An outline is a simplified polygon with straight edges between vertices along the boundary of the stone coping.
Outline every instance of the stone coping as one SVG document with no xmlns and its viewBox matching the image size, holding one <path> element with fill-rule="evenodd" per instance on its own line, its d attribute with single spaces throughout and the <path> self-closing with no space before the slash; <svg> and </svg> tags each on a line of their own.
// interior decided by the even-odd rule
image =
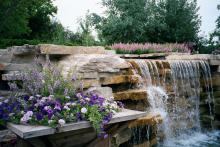
<svg viewBox="0 0 220 147">
<path fill-rule="evenodd" d="M 71 131 L 88 128 L 92 127 L 92 125 L 87 121 L 83 121 L 79 122 L 66 124 L 64 126 L 57 128 L 57 129 L 46 126 L 39 126 L 21 125 L 17 125 L 12 123 L 8 123 L 7 126 L 7 128 L 19 136 L 24 139 L 32 138 L 41 136 L 50 135 L 57 133 L 59 133 Z M 120 112 L 115 114 L 109 124 L 117 123 L 127 121 L 133 120 L 146 116 L 147 112 L 136 111 L 134 110 L 124 109 Z"/>
<path fill-rule="evenodd" d="M 165 60 L 220 60 L 220 55 L 208 54 L 198 54 L 182 53 L 152 53 L 148 54 L 139 54 L 141 55 L 133 54 L 117 54 L 119 57 L 127 59 L 156 59 L 160 57 L 165 57 Z"/>
</svg>

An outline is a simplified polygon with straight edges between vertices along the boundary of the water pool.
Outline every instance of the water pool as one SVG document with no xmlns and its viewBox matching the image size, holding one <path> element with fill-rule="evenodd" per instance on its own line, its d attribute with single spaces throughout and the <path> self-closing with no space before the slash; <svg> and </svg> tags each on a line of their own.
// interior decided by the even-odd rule
<svg viewBox="0 0 220 147">
<path fill-rule="evenodd" d="M 165 141 L 166 142 L 160 143 L 156 146 L 159 147 L 220 147 L 220 131 L 211 131 L 213 132 L 203 133 L 199 132 L 195 132 L 190 134 L 186 134 L 179 136 L 175 138 L 170 138 Z"/>
</svg>

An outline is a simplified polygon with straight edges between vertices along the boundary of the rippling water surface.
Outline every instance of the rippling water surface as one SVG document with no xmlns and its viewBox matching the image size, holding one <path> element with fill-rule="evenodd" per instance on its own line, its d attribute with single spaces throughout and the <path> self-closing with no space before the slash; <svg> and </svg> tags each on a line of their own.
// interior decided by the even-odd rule
<svg viewBox="0 0 220 147">
<path fill-rule="evenodd" d="M 166 141 L 166 142 L 161 143 L 156 147 L 220 147 L 220 131 L 211 131 L 213 132 L 203 133 L 195 132 L 190 134 L 186 134 L 179 136 L 175 138 L 171 138 Z"/>
</svg>

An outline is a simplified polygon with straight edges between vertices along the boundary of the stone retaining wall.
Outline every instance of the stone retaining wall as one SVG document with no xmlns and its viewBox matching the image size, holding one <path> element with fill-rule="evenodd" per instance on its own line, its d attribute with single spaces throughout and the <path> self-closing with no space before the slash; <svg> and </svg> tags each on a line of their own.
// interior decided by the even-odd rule
<svg viewBox="0 0 220 147">
<path fill-rule="evenodd" d="M 138 110 L 146 110 L 148 103 L 146 98 L 147 94 L 146 89 L 141 88 L 142 79 L 139 74 L 135 73 L 130 60 L 135 58 L 160 60 L 164 63 L 164 67 L 168 67 L 165 59 L 174 60 L 208 60 L 210 65 L 212 74 L 213 92 L 215 99 L 215 118 L 210 118 L 207 104 L 201 103 L 200 108 L 201 110 L 201 120 L 204 124 L 208 124 L 210 120 L 214 120 L 214 126 L 219 128 L 220 122 L 220 55 L 200 55 L 178 54 L 158 54 L 136 55 L 117 55 L 112 51 L 106 50 L 102 47 L 75 47 L 51 45 L 39 45 L 35 46 L 29 45 L 23 46 L 15 46 L 4 50 L 0 50 L 0 96 L 6 96 L 10 94 L 7 82 L 11 80 L 20 80 L 18 79 L 14 79 L 14 75 L 34 68 L 43 68 L 39 66 L 34 66 L 36 56 L 41 62 L 46 62 L 46 54 L 50 58 L 51 62 L 55 63 L 63 67 L 63 74 L 66 75 L 71 68 L 79 78 L 77 80 L 83 81 L 84 92 L 92 91 L 102 95 L 105 97 L 109 97 L 114 96 L 115 100 L 119 100 L 125 102 L 126 108 Z M 122 144 L 126 145 L 129 141 L 132 135 L 127 128 L 122 130 L 112 137 L 112 143 L 116 145 Z M 157 116 L 148 116 L 138 121 L 131 123 L 136 127 L 145 123 L 145 125 L 156 126 L 155 119 L 156 118 L 162 119 Z M 143 140 L 142 144 L 153 144 L 155 137 L 150 140 Z M 205 94 L 201 93 L 201 102 L 208 100 Z M 167 90 L 171 96 L 173 91 L 167 85 Z M 168 68 L 165 73 L 170 74 L 170 69 Z M 154 134 L 155 130 L 151 133 Z"/>
</svg>

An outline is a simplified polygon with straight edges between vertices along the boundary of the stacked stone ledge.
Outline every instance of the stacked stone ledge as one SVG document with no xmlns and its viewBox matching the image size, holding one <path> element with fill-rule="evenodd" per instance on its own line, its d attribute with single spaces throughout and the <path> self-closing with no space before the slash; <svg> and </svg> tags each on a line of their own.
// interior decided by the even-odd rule
<svg viewBox="0 0 220 147">
<path fill-rule="evenodd" d="M 135 66 L 131 59 L 134 58 L 155 58 L 164 59 L 166 55 L 166 59 L 178 59 L 193 60 L 204 59 L 208 60 L 212 71 L 212 77 L 213 89 L 215 100 L 215 114 L 217 119 L 213 123 L 219 128 L 220 112 L 220 81 L 219 83 L 220 75 L 220 55 L 190 55 L 181 54 L 181 59 L 179 55 L 167 55 L 162 54 L 158 55 L 142 55 L 141 57 L 136 55 L 127 55 L 121 57 L 128 59 L 128 60 L 123 59 L 116 55 L 111 51 L 106 50 L 102 47 L 75 47 L 44 44 L 45 45 L 38 45 L 34 46 L 30 45 L 18 46 L 11 47 L 5 50 L 0 50 L 0 72 L 1 76 L 0 83 L 0 95 L 4 96 L 9 95 L 7 84 L 8 80 L 21 80 L 14 78 L 20 76 L 14 76 L 33 68 L 42 68 L 38 66 L 34 67 L 35 57 L 43 63 L 46 61 L 46 55 L 50 58 L 51 62 L 56 63 L 63 68 L 63 74 L 67 75 L 69 70 L 73 70 L 78 81 L 83 81 L 84 92 L 94 92 L 105 97 L 110 97 L 114 96 L 116 100 L 124 101 L 126 108 L 138 110 L 145 110 L 148 105 L 147 100 L 147 93 L 146 89 L 141 88 L 140 85 L 148 81 L 143 81 L 140 76 L 140 75 L 135 72 L 132 66 Z M 158 117 L 159 122 L 162 122 L 161 117 L 155 116 L 151 117 L 147 116 L 145 117 L 133 122 L 130 125 L 131 128 L 141 125 L 155 125 L 154 117 Z M 214 118 L 209 118 L 205 95 L 201 96 L 201 103 L 200 107 L 202 116 L 201 117 L 202 121 L 206 122 Z M 122 144 L 129 140 L 131 136 L 126 128 L 113 137 L 118 144 Z M 170 69 L 169 64 L 165 61 L 163 61 L 163 66 L 167 70 L 159 73 L 161 77 L 163 74 L 170 75 Z M 169 95 L 174 95 L 171 85 L 173 83 L 169 83 L 166 87 Z M 155 141 L 149 141 L 142 144 L 151 144 Z"/>
<path fill-rule="evenodd" d="M 111 51 L 105 50 L 104 47 L 88 47 L 76 46 L 78 47 L 70 46 L 62 46 L 45 44 L 33 46 L 34 45 L 14 46 L 0 51 L 0 72 L 1 76 L 0 83 L 0 96 L 6 96 L 10 95 L 9 88 L 7 85 L 7 81 L 17 81 L 21 80 L 18 75 L 34 68 L 38 68 L 41 69 L 42 67 L 38 65 L 35 66 L 35 58 L 37 57 L 38 62 L 45 63 L 48 56 L 52 63 L 56 63 L 59 66 L 63 68 L 63 74 L 67 75 L 69 70 L 73 70 L 76 77 L 78 81 L 82 81 L 84 89 L 84 92 L 93 92 L 101 95 L 104 97 L 111 97 L 115 96 L 122 91 L 127 91 L 131 90 L 139 84 L 141 79 L 140 75 L 137 75 L 132 71 L 130 63 L 116 55 Z M 140 109 L 137 104 L 132 104 L 125 107 L 136 109 Z M 123 131 L 116 135 L 119 139 L 122 135 Z M 123 143 L 127 140 L 120 140 L 121 143 Z M 118 96 L 118 100 L 122 100 L 123 94 L 120 99 Z M 129 99 L 135 100 L 131 96 Z M 145 107 L 143 104 L 142 108 Z M 126 128 L 124 131 L 126 132 Z"/>
</svg>

